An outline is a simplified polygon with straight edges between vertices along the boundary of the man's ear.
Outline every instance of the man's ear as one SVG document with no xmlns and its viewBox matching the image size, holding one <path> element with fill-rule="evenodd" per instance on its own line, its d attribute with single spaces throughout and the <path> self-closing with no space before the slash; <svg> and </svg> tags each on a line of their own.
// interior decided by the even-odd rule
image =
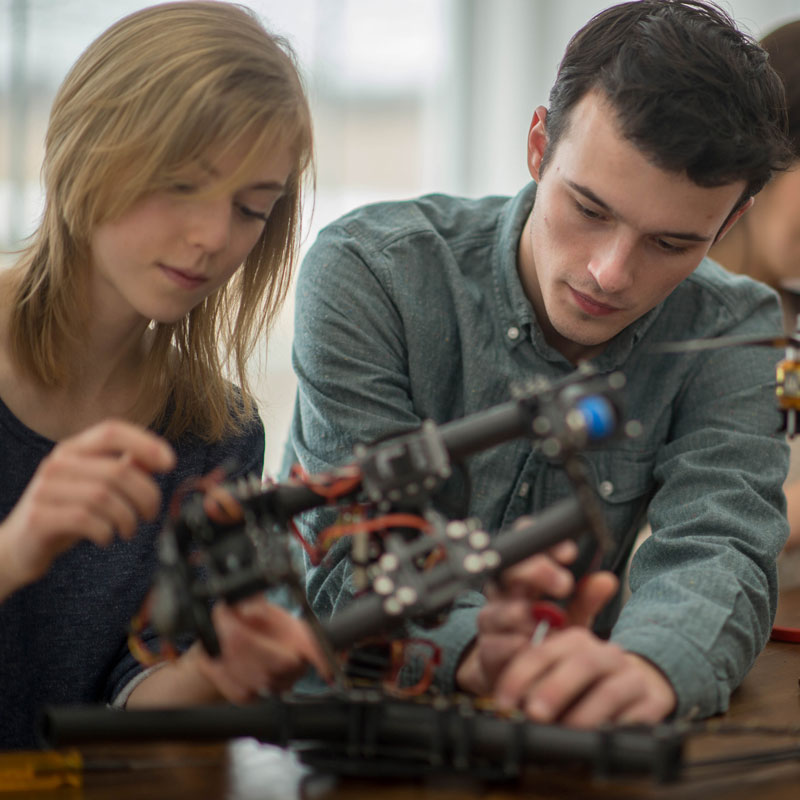
<svg viewBox="0 0 800 800">
<path fill-rule="evenodd" d="M 752 195 L 748 200 L 743 203 L 734 211 L 729 216 L 716 236 L 714 243 L 719 242 L 739 219 L 739 218 L 751 208 L 755 200 L 755 199 Z"/>
<path fill-rule="evenodd" d="M 528 135 L 527 146 L 527 160 L 529 172 L 534 180 L 538 182 L 540 178 L 541 166 L 547 143 L 547 136 L 545 123 L 547 114 L 547 109 L 543 106 L 538 106 L 534 112 Z"/>
</svg>

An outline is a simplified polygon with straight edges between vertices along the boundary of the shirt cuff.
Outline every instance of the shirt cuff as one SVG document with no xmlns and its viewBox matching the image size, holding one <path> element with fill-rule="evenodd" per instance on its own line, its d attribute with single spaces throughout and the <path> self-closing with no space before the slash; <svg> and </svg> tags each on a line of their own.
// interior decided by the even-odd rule
<svg viewBox="0 0 800 800">
<path fill-rule="evenodd" d="M 124 709 L 129 698 L 135 688 L 155 672 L 166 666 L 168 662 L 164 661 L 156 664 L 138 673 L 136 676 L 126 683 L 113 699 L 109 705 L 110 708 Z"/>
<path fill-rule="evenodd" d="M 465 651 L 477 635 L 477 617 L 481 607 L 463 607 L 452 610 L 445 621 L 439 626 L 428 628 L 412 624 L 408 625 L 408 635 L 413 638 L 429 640 L 438 647 L 441 660 L 434 674 L 434 683 L 437 688 L 446 693 L 451 693 L 457 690 L 455 683 L 455 675 Z M 403 685 L 415 685 L 422 677 L 425 665 L 415 660 L 402 671 L 401 681 Z"/>
<path fill-rule="evenodd" d="M 727 710 L 730 693 L 721 691 L 725 685 L 716 679 L 712 667 L 695 645 L 670 631 L 656 626 L 646 629 L 631 629 L 612 633 L 611 640 L 625 650 L 643 657 L 660 669 L 671 684 L 676 694 L 677 705 L 672 717 L 683 719 L 706 717 Z"/>
</svg>

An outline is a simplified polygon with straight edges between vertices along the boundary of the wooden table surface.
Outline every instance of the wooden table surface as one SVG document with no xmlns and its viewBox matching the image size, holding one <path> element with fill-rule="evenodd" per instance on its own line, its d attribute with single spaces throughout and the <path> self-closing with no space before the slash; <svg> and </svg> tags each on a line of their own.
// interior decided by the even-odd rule
<svg viewBox="0 0 800 800">
<path fill-rule="evenodd" d="M 763 764 L 692 767 L 692 762 L 780 748 L 800 748 L 800 645 L 772 641 L 732 699 L 730 711 L 712 723 L 754 726 L 793 726 L 797 732 L 793 738 L 750 734 L 740 735 L 701 733 L 688 736 L 683 774 L 675 783 L 660 784 L 651 778 L 604 778 L 551 768 L 533 767 L 515 782 L 496 784 L 452 777 L 421 780 L 389 780 L 341 778 L 313 771 L 300 763 L 293 753 L 248 738 L 212 744 L 169 743 L 124 745 L 93 745 L 80 748 L 91 765 L 93 759 L 123 758 L 128 764 L 128 769 L 86 772 L 82 788 L 64 787 L 46 794 L 50 797 L 95 800 L 184 800 L 300 800 L 307 797 L 325 800 L 391 800 L 409 797 L 426 800 L 545 798 L 604 798 L 683 800 L 687 798 L 729 798 L 733 800 L 796 800 L 800 795 L 800 759 Z M 782 593 L 777 623 L 800 628 L 800 588 Z M 45 793 L 27 792 L 23 797 L 40 798 Z M 0 793 L 0 800 L 10 795 Z"/>
</svg>

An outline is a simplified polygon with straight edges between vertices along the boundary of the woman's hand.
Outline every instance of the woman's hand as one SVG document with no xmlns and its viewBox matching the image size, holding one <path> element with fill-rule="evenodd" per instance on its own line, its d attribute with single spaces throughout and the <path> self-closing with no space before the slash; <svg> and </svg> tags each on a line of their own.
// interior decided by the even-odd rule
<svg viewBox="0 0 800 800">
<path fill-rule="evenodd" d="M 127 539 L 134 535 L 140 520 L 153 520 L 159 511 L 162 496 L 152 474 L 173 469 L 176 456 L 167 443 L 151 432 L 127 422 L 110 420 L 98 424 L 57 444 L 48 456 L 43 459 L 18 502 L 0 526 L 0 599 L 20 587 L 36 580 L 46 572 L 56 557 L 84 538 L 104 547 L 117 535 Z"/>
<path fill-rule="evenodd" d="M 198 642 L 175 661 L 153 672 L 134 688 L 125 704 L 129 708 L 153 706 L 183 706 L 226 701 L 240 705 L 253 701 L 266 692 L 275 692 L 287 689 L 313 665 L 324 678 L 330 677 L 329 667 L 308 625 L 284 609 L 269 602 L 260 594 L 231 606 L 221 602 L 216 604 L 212 612 L 212 620 L 220 647 L 220 656 L 211 658 Z"/>
</svg>

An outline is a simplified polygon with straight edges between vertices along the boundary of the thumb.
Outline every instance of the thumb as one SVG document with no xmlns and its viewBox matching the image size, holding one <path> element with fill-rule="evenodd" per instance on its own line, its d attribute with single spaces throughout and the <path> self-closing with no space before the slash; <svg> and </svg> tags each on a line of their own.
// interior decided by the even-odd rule
<svg viewBox="0 0 800 800">
<path fill-rule="evenodd" d="M 606 571 L 599 571 L 588 575 L 580 581 L 568 609 L 568 624 L 587 627 L 591 626 L 596 616 L 602 609 L 615 595 L 619 586 L 619 580 L 613 573 Z"/>
</svg>

